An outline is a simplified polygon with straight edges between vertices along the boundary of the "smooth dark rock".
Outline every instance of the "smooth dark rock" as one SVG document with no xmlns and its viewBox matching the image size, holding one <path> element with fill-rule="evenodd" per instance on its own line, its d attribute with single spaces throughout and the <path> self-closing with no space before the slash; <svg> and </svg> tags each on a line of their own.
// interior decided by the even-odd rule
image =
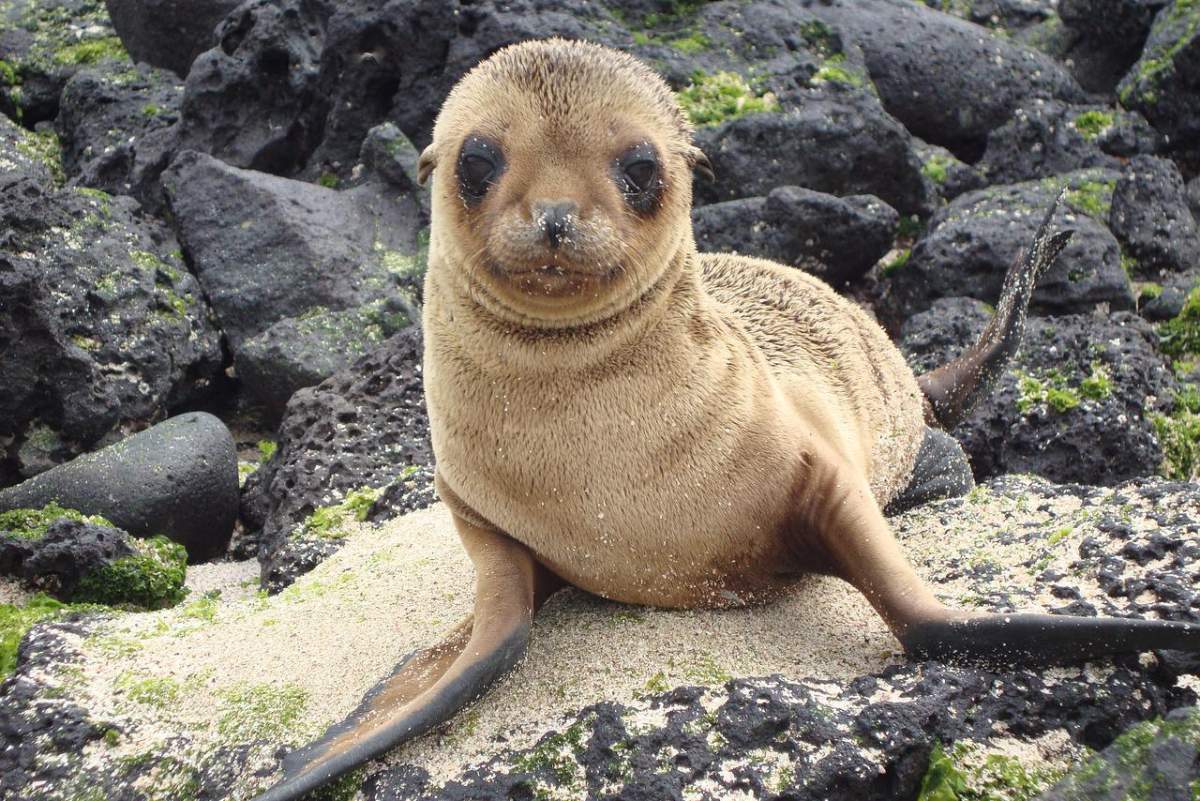
<svg viewBox="0 0 1200 801">
<path fill-rule="evenodd" d="M 432 457 L 420 370 L 422 343 L 419 327 L 412 326 L 316 387 L 300 390 L 290 400 L 278 433 L 278 449 L 274 458 L 248 478 L 243 489 L 242 520 L 252 533 L 247 543 L 259 543 L 264 585 L 273 590 L 281 589 L 337 548 L 324 542 L 298 541 L 292 536 L 298 525 L 318 508 L 338 503 L 349 492 L 366 488 L 385 488 L 368 517 L 372 520 L 386 519 L 433 502 Z"/>
<path fill-rule="evenodd" d="M 1200 269 L 1200 228 L 1190 212 L 1183 180 L 1176 165 L 1169 160 L 1148 156 L 1140 156 L 1131 160 L 1114 190 L 1109 223 L 1111 229 L 1121 243 L 1125 253 L 1134 260 L 1133 271 L 1139 277 L 1158 278 L 1164 273 L 1176 273 Z"/>
<path fill-rule="evenodd" d="M 215 26 L 240 4 L 239 0 L 105 0 L 114 27 L 133 60 L 170 70 L 181 76 L 186 76 L 191 64 L 198 55 L 213 46 Z"/>
<path fill-rule="evenodd" d="M 1015 362 L 997 382 L 994 390 L 953 433 L 968 453 L 977 480 L 1010 472 L 1034 473 L 1054 481 L 1106 485 L 1157 472 L 1163 456 L 1147 414 L 1165 410 L 1178 386 L 1157 349 L 1157 334 L 1149 324 L 1130 313 L 1075 315 L 1029 319 L 1020 353 Z M 982 303 L 964 298 L 949 298 L 936 301 L 929 310 L 910 318 L 902 327 L 900 344 L 915 372 L 922 373 L 951 360 L 979 338 L 991 315 Z M 1065 389 L 1079 404 L 1063 411 L 1055 408 L 1022 383 L 1029 378 L 1045 387 Z M 1095 375 L 1104 375 L 1112 386 L 1099 397 L 1089 397 L 1083 383 Z"/>
<path fill-rule="evenodd" d="M 175 241 L 164 226 L 141 215 L 135 201 L 90 190 L 56 189 L 44 165 L 20 175 L 20 159 L 8 160 L 5 139 L 0 141 L 0 159 L 19 171 L 0 178 L 0 376 L 0 487 L 117 439 L 125 431 L 150 424 L 183 405 L 203 400 L 218 382 L 224 361 L 219 336 L 200 288 L 176 252 Z M 24 151 L 37 153 L 27 138 Z"/>
<path fill-rule="evenodd" d="M 1074 236 L 1034 291 L 1031 306 L 1036 312 L 1058 314 L 1088 311 L 1104 304 L 1111 310 L 1133 309 L 1135 304 L 1129 280 L 1122 268 L 1118 243 L 1106 226 L 1111 193 L 1119 174 L 1102 171 L 1082 171 L 1043 181 L 988 188 L 960 196 L 935 214 L 907 262 L 885 279 L 885 292 L 877 311 L 891 328 L 943 297 L 969 296 L 995 304 L 1003 278 L 1020 251 L 1030 245 L 1036 228 L 1063 186 L 1070 188 L 1053 224 L 1059 229 L 1074 229 Z"/>
<path fill-rule="evenodd" d="M 795 185 L 838 196 L 872 194 L 904 214 L 925 213 L 931 206 L 931 194 L 921 175 L 921 165 L 912 149 L 912 138 L 868 93 L 832 89 L 816 91 L 808 101 L 786 112 L 754 114 L 696 131 L 696 142 L 711 160 L 717 179 L 711 183 L 698 180 L 694 188 L 698 204 L 765 195 L 778 186 Z"/>
<path fill-rule="evenodd" d="M 88 454 L 0 492 L 0 510 L 41 507 L 50 502 L 88 514 L 99 514 L 135 536 L 147 537 L 161 534 L 185 546 L 192 563 L 223 554 L 236 520 L 239 500 L 236 453 L 230 432 L 220 420 L 206 413 L 188 413 L 171 418 L 95 453 Z"/>
<path fill-rule="evenodd" d="M 1002 124 L 1025 99 L 1037 97 L 1074 101 L 1083 99 L 1080 87 L 1064 68 L 1045 55 L 994 36 L 987 29 L 907 0 L 839 0 L 830 3 L 811 2 L 809 9 L 863 50 L 872 80 L 878 88 L 884 107 L 915 135 L 971 160 L 982 152 L 987 133 Z"/>
<path fill-rule="evenodd" d="M 1149 321 L 1156 322 L 1163 322 L 1179 315 L 1182 310 L 1187 298 L 1187 291 L 1173 286 L 1164 286 L 1161 294 L 1141 305 L 1138 312 Z"/>
<path fill-rule="evenodd" d="M 65 86 L 55 127 L 63 147 L 63 167 L 72 184 L 135 197 L 145 210 L 158 213 L 164 206 L 160 181 L 161 172 L 168 166 L 177 145 L 177 129 L 183 85 L 174 74 L 140 65 L 136 70 L 97 67 L 80 71 Z"/>
<path fill-rule="evenodd" d="M 1071 105 L 1055 101 L 1037 101 L 1018 108 L 1006 123 L 988 134 L 986 151 L 978 166 L 991 184 L 1008 183 L 1050 176 L 1086 168 L 1120 169 L 1124 159 L 1140 153 L 1154 153 L 1160 146 L 1160 137 L 1139 114 L 1095 105 Z M 1113 122 L 1096 131 L 1088 123 L 1094 124 L 1095 114 L 1110 117 Z"/>
<path fill-rule="evenodd" d="M 1187 184 L 1187 194 L 1189 206 L 1194 219 L 1200 224 L 1200 176 L 1191 179 Z"/>
<path fill-rule="evenodd" d="M 704 252 L 734 252 L 768 259 L 800 268 L 835 286 L 842 286 L 862 276 L 891 248 L 899 218 L 897 212 L 877 198 L 865 195 L 839 198 L 798 187 L 779 187 L 764 198 L 751 198 L 707 205 L 695 209 L 692 216 L 697 248 Z"/>
<path fill-rule="evenodd" d="M 418 182 L 418 161 L 421 154 L 416 147 L 400 129 L 391 123 L 384 123 L 371 129 L 364 140 L 360 154 L 360 160 L 369 170 L 402 191 L 421 193 L 422 198 L 427 197 L 428 192 L 423 192 Z"/>
</svg>

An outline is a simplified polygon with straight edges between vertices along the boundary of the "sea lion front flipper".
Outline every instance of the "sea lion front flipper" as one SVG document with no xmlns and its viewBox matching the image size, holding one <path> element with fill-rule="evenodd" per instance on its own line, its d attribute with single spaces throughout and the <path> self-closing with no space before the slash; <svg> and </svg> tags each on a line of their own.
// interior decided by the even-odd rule
<svg viewBox="0 0 1200 801">
<path fill-rule="evenodd" d="M 995 667 L 1022 665 L 1074 664 L 1109 655 L 1163 649 L 1200 653 L 1200 625 L 1174 621 L 1029 614 L 973 615 L 944 606 L 910 566 L 863 478 L 834 461 L 811 458 L 804 490 L 799 494 L 801 529 L 816 536 L 816 543 L 834 571 L 861 591 L 887 623 L 910 657 L 920 659 L 928 658 Z"/>
<path fill-rule="evenodd" d="M 535 610 L 557 585 L 557 580 L 539 565 L 526 547 L 504 535 L 466 522 L 456 515 L 455 524 L 476 569 L 475 614 L 458 624 L 445 640 L 400 662 L 393 674 L 370 691 L 351 715 L 328 730 L 322 738 L 289 754 L 283 761 L 284 778 L 253 801 L 293 801 L 442 722 L 480 695 L 494 680 L 514 666 L 524 654 Z"/>
</svg>

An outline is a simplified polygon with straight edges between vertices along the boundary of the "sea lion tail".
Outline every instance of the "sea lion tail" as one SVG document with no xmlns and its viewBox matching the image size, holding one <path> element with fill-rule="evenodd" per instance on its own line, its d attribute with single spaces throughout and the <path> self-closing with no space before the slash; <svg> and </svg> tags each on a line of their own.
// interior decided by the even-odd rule
<svg viewBox="0 0 1200 801">
<path fill-rule="evenodd" d="M 1039 225 L 1031 246 L 1019 253 L 1005 276 L 995 314 L 978 341 L 962 355 L 946 364 L 918 377 L 918 384 L 930 402 L 938 424 L 947 430 L 952 429 L 966 417 L 980 400 L 989 394 L 994 384 L 1020 347 L 1031 294 L 1039 278 L 1047 271 L 1075 232 L 1070 229 L 1052 232 L 1051 222 L 1065 193 L 1059 194 Z"/>
</svg>

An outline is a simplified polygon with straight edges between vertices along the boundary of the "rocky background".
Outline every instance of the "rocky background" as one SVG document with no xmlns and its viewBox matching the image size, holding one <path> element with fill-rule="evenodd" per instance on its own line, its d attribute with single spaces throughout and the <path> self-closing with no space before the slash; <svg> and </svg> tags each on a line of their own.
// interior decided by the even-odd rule
<svg viewBox="0 0 1200 801">
<path fill-rule="evenodd" d="M 419 315 L 429 201 L 415 183 L 415 164 L 446 91 L 475 63 L 506 44 L 554 34 L 627 49 L 656 67 L 677 91 L 717 176 L 696 186 L 695 231 L 700 248 L 762 255 L 818 275 L 872 309 L 921 372 L 959 353 L 986 325 L 1004 273 L 1056 193 L 1067 191 L 1058 223 L 1078 232 L 1036 294 L 1024 349 L 994 396 L 957 430 L 978 478 L 1000 496 L 1035 508 L 1065 494 L 1094 509 L 1094 536 L 1065 539 L 1052 519 L 993 529 L 1035 554 L 1055 537 L 1076 549 L 1062 576 L 1043 566 L 1014 589 L 983 563 L 963 566 L 985 608 L 1021 608 L 1046 592 L 1071 614 L 1141 614 L 1200 621 L 1200 494 L 1200 3 L 1195 0 L 495 0 L 193 0 L 0 0 L 0 492 L 181 412 L 210 411 L 234 429 L 243 480 L 236 531 L 187 550 L 105 518 L 52 508 L 0 515 L 0 678 L 0 799 L 216 799 L 249 791 L 251 741 L 233 731 L 183 788 L 156 785 L 169 751 L 132 755 L 110 742 L 123 738 L 46 675 L 72 669 L 66 643 L 112 616 L 177 604 L 198 577 L 255 559 L 256 584 L 274 595 L 342 549 L 358 522 L 380 523 L 433 503 L 431 456 L 421 386 Z M 584 709 L 522 755 L 505 748 L 448 784 L 407 765 L 377 766 L 339 789 L 374 800 L 420 797 L 821 798 L 1192 798 L 1200 775 L 1192 665 L 1163 654 L 1122 664 L 1098 686 L 1092 674 L 1048 688 L 1040 673 L 992 674 L 901 662 L 849 682 L 787 672 L 766 679 L 710 673 L 674 691 L 669 670 L 651 693 Z M 639 704 L 661 711 L 654 726 L 633 732 L 620 720 Z M 1056 758 L 1012 745 L 1057 736 Z M 1093 599 L 1065 578 L 1087 574 L 1103 590 Z M 295 740 L 274 730 L 253 740 L 259 750 Z M 1130 766 L 1150 752 L 1161 769 L 1144 777 Z M 1052 483 L 1013 484 L 1010 474 L 1031 474 Z"/>
</svg>

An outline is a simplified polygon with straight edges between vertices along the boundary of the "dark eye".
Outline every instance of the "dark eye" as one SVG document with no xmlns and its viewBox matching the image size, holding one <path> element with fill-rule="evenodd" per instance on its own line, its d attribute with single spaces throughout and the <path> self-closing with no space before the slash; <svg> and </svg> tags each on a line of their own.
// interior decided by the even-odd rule
<svg viewBox="0 0 1200 801">
<path fill-rule="evenodd" d="M 495 142 L 484 137 L 472 135 L 464 142 L 458 161 L 458 175 L 460 192 L 465 202 L 471 204 L 479 202 L 498 180 L 504 168 L 504 161 L 499 145 Z"/>
<path fill-rule="evenodd" d="M 625 167 L 624 174 L 632 192 L 644 192 L 651 188 L 652 183 L 657 173 L 657 164 L 650 160 L 639 160 Z"/>
<path fill-rule="evenodd" d="M 642 142 L 627 149 L 614 161 L 614 178 L 627 204 L 639 213 L 648 213 L 656 207 L 664 189 L 658 155 L 654 147 L 648 142 Z"/>
</svg>

